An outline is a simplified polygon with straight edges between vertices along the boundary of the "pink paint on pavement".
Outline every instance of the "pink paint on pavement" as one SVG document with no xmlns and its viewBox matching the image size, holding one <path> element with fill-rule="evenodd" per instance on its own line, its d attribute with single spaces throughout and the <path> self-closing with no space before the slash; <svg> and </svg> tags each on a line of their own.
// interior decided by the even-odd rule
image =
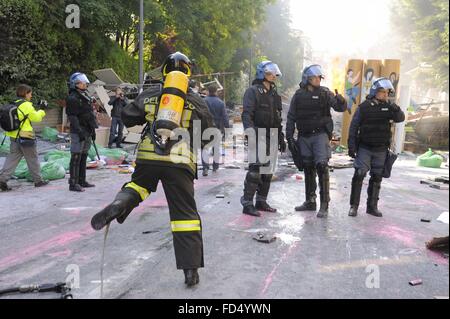
<svg viewBox="0 0 450 319">
<path fill-rule="evenodd" d="M 277 272 L 279 267 L 288 259 L 298 244 L 298 242 L 296 242 L 290 246 L 287 251 L 283 255 L 280 260 L 265 279 L 264 282 L 264 286 L 260 293 L 260 297 L 263 297 L 272 283 L 274 277 Z"/>
<path fill-rule="evenodd" d="M 411 231 L 403 229 L 399 227 L 393 225 L 385 224 L 379 229 L 375 231 L 376 234 L 385 237 L 389 238 L 394 239 L 403 243 L 405 246 L 410 247 L 417 247 L 416 241 L 415 238 L 415 233 Z"/>
<path fill-rule="evenodd" d="M 228 223 L 227 226 L 236 226 L 247 227 L 251 227 L 255 221 L 257 217 L 241 214 L 241 216 Z"/>
<path fill-rule="evenodd" d="M 0 259 L 0 272 L 14 265 L 22 263 L 35 257 L 43 254 L 54 249 L 61 248 L 78 241 L 82 239 L 87 236 L 92 235 L 94 232 L 90 225 L 79 231 L 75 231 L 63 233 L 47 240 L 43 242 L 21 249 L 16 249 L 16 252 L 4 258 Z"/>
<path fill-rule="evenodd" d="M 435 263 L 439 265 L 449 265 L 449 261 L 447 257 L 446 259 L 441 253 L 433 251 L 427 249 L 426 252 L 427 257 L 431 259 Z"/>
<path fill-rule="evenodd" d="M 72 251 L 73 250 L 67 249 L 62 251 L 51 253 L 46 254 L 46 255 L 54 258 L 59 257 L 68 257 L 72 255 Z"/>
</svg>

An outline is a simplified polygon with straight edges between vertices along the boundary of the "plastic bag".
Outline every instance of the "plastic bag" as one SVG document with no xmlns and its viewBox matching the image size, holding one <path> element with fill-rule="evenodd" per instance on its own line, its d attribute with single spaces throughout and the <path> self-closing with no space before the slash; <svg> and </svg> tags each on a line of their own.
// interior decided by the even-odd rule
<svg viewBox="0 0 450 319">
<path fill-rule="evenodd" d="M 60 165 L 67 171 L 70 169 L 70 161 L 71 161 L 70 157 L 63 157 L 65 158 L 61 158 L 48 161 L 51 162 L 53 162 Z"/>
<path fill-rule="evenodd" d="M 23 179 L 27 178 L 27 175 L 29 175 L 28 167 L 26 162 L 23 158 L 19 163 L 14 173 L 14 176 L 19 179 Z"/>
<path fill-rule="evenodd" d="M 42 162 L 44 163 L 40 163 L 41 169 L 41 175 L 44 181 L 45 180 L 55 180 L 64 179 L 65 177 L 66 171 L 63 166 L 56 162 Z M 26 179 L 29 181 L 33 181 L 31 174 L 27 171 L 27 174 Z"/>
<path fill-rule="evenodd" d="M 417 158 L 417 164 L 422 167 L 435 168 L 440 168 L 444 160 L 444 158 L 440 155 L 436 154 L 431 150 L 433 149 L 429 149 L 427 152 Z"/>
<path fill-rule="evenodd" d="M 70 160 L 71 154 L 71 153 L 66 151 L 54 150 L 47 152 L 44 157 L 45 161 L 51 161 L 64 158 L 69 158 Z"/>
<path fill-rule="evenodd" d="M 10 141 L 9 137 L 6 136 L 2 133 L 0 133 L 0 154 L 9 154 L 10 152 Z M 3 146 L 2 144 L 3 142 Z"/>
<path fill-rule="evenodd" d="M 59 134 L 58 130 L 49 127 L 45 127 L 42 132 L 42 137 L 45 141 L 46 140 L 53 142 L 56 142 L 58 138 L 58 134 Z"/>
</svg>

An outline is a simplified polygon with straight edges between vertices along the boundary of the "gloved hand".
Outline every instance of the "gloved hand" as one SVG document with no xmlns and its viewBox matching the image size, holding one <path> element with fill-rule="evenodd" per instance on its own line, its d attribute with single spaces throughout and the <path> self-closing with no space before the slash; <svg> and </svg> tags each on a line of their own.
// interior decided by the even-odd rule
<svg viewBox="0 0 450 319">
<path fill-rule="evenodd" d="M 287 148 L 286 141 L 285 142 L 285 137 L 284 133 L 281 133 L 279 137 L 279 150 L 281 153 L 285 153 Z"/>
<path fill-rule="evenodd" d="M 401 110 L 400 106 L 399 106 L 394 103 L 391 103 L 389 104 L 391 112 L 396 113 L 401 111 Z"/>
<path fill-rule="evenodd" d="M 288 147 L 290 151 L 294 157 L 298 156 L 298 147 L 294 139 L 289 139 L 288 142 Z"/>
<path fill-rule="evenodd" d="M 79 136 L 79 140 L 80 142 L 84 142 L 86 140 L 86 136 L 84 132 L 81 132 L 77 135 Z"/>
<path fill-rule="evenodd" d="M 352 158 L 356 158 L 356 156 L 357 154 L 355 149 L 351 148 L 349 148 L 348 153 L 348 155 Z"/>
<path fill-rule="evenodd" d="M 335 90 L 336 96 L 337 101 L 341 104 L 346 104 L 347 101 L 345 99 L 342 95 L 338 93 L 338 90 Z"/>
<path fill-rule="evenodd" d="M 96 139 L 96 132 L 94 131 L 91 136 L 93 141 L 97 140 Z"/>
</svg>

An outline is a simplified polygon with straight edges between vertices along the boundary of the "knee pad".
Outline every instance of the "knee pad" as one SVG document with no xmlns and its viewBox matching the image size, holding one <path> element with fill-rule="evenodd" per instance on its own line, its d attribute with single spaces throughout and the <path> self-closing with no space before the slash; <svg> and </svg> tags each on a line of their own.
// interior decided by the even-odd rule
<svg viewBox="0 0 450 319">
<path fill-rule="evenodd" d="M 329 166 L 328 163 L 318 163 L 316 167 L 318 172 L 321 173 L 325 172 L 329 170 Z"/>
<path fill-rule="evenodd" d="M 367 173 L 368 172 L 362 169 L 356 169 L 355 171 L 354 178 L 361 180 L 362 180 L 366 177 Z"/>
<path fill-rule="evenodd" d="M 371 174 L 371 181 L 375 182 L 376 183 L 381 183 L 383 178 L 381 175 L 373 174 Z"/>
<path fill-rule="evenodd" d="M 251 183 L 259 184 L 261 181 L 261 176 L 258 172 L 254 172 L 250 171 L 247 175 L 247 181 Z"/>
</svg>

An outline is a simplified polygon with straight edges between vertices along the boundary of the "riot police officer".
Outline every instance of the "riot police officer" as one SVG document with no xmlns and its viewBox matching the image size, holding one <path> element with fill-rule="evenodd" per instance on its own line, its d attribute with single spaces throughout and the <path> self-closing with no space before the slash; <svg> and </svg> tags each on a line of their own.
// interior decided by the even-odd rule
<svg viewBox="0 0 450 319">
<path fill-rule="evenodd" d="M 199 283 L 198 268 L 204 267 L 203 253 L 202 224 L 198 213 L 194 196 L 194 180 L 197 176 L 197 162 L 196 158 L 197 150 L 193 150 L 193 139 L 194 121 L 200 121 L 202 131 L 213 126 L 213 121 L 206 104 L 199 96 L 190 90 L 185 93 L 175 88 L 162 88 L 162 83 L 148 89 L 138 96 L 136 100 L 125 108 L 122 113 L 122 118 L 126 127 L 147 124 L 147 128 L 143 134 L 143 139 L 139 145 L 135 171 L 130 182 L 125 184 L 112 203 L 92 218 L 91 224 L 96 231 L 101 229 L 115 219 L 122 224 L 131 212 L 135 208 L 157 190 L 157 184 L 161 181 L 168 202 L 171 220 L 171 225 L 177 268 L 184 270 L 186 284 L 189 288 Z M 180 125 L 183 130 L 189 132 L 191 141 L 176 141 L 165 143 L 158 131 L 154 129 L 162 106 L 172 101 L 180 101 L 180 97 L 186 100 L 180 116 Z M 173 73 L 179 76 L 180 72 L 190 77 L 192 65 L 188 57 L 178 52 L 168 56 L 162 68 L 163 79 L 168 79 Z M 173 117 L 179 116 L 171 111 L 169 115 Z M 186 78 L 186 88 L 188 82 Z"/>
<path fill-rule="evenodd" d="M 317 174 L 319 178 L 320 194 L 320 209 L 317 215 L 318 219 L 327 217 L 330 198 L 329 193 L 329 168 L 328 163 L 331 156 L 331 152 L 330 141 L 332 137 L 333 127 L 333 122 L 331 114 L 331 108 L 338 112 L 344 112 L 346 108 L 346 100 L 342 95 L 333 93 L 327 88 L 320 85 L 325 76 L 320 65 L 311 65 L 303 71 L 302 81 L 299 89 L 292 98 L 287 120 L 286 131 L 286 136 L 289 147 L 296 163 L 301 163 L 299 168 L 304 170 L 305 178 L 306 200 L 304 204 L 294 209 L 297 211 L 314 211 L 317 209 L 316 198 L 316 191 L 317 187 L 316 178 Z M 298 131 L 298 138 L 296 141 L 294 137 L 295 127 Z"/>
<path fill-rule="evenodd" d="M 274 142 L 273 138 L 277 138 L 275 142 L 281 152 L 285 152 L 286 148 L 286 144 L 282 130 L 282 102 L 280 97 L 277 92 L 275 82 L 277 78 L 283 76 L 277 64 L 270 61 L 263 61 L 257 66 L 256 77 L 251 86 L 245 93 L 243 101 L 243 108 L 242 119 L 245 130 L 254 130 L 256 141 L 260 138 L 259 129 L 264 129 L 266 134 L 266 154 L 269 155 L 270 144 Z M 261 216 L 260 211 L 275 213 L 277 210 L 273 208 L 267 203 L 267 199 L 269 192 L 275 164 L 270 162 L 263 163 L 258 156 L 255 156 L 256 161 L 249 164 L 249 170 L 244 183 L 244 194 L 241 199 L 244 214 L 258 217 Z M 278 129 L 277 136 L 270 138 L 271 129 Z M 261 173 L 263 167 L 268 170 L 272 174 Z M 254 197 L 256 193 L 256 204 L 254 204 Z M 251 150 L 257 154 L 256 149 Z M 272 169 L 268 169 L 269 165 Z"/>
<path fill-rule="evenodd" d="M 86 166 L 89 150 L 96 136 L 95 131 L 98 127 L 93 109 L 93 99 L 87 94 L 87 87 L 90 82 L 85 74 L 77 72 L 72 75 L 69 80 L 69 95 L 66 100 L 66 113 L 70 122 L 71 140 L 71 152 L 69 190 L 76 192 L 83 192 L 85 188 L 90 188 L 96 186 L 86 181 Z"/>
<path fill-rule="evenodd" d="M 391 126 L 391 122 L 400 123 L 405 120 L 405 115 L 399 106 L 389 101 L 389 97 L 394 91 L 394 87 L 390 80 L 384 78 L 380 78 L 374 81 L 366 100 L 358 108 L 351 123 L 348 142 L 349 152 L 349 156 L 355 159 L 354 165 L 355 171 L 352 181 L 352 185 L 349 216 L 353 217 L 357 216 L 362 186 L 364 178 L 369 171 L 371 176 L 368 187 L 367 214 L 377 217 L 382 217 L 382 213 L 378 210 L 378 203 L 385 164 L 392 137 Z"/>
</svg>

